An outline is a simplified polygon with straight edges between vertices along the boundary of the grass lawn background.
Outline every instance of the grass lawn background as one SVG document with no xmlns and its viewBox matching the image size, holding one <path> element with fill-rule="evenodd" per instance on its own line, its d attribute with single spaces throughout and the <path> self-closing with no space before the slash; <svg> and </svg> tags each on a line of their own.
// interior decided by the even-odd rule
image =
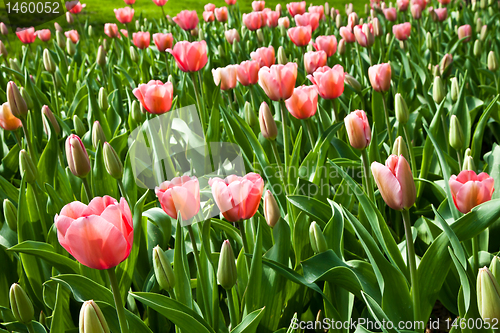
<svg viewBox="0 0 500 333">
<path fill-rule="evenodd" d="M 82 12 L 78 15 L 82 24 L 87 18 L 94 29 L 96 35 L 104 35 L 103 30 L 104 23 L 117 23 L 120 29 L 124 27 L 116 19 L 113 9 L 127 6 L 122 0 L 81 0 L 81 3 L 87 5 Z M 204 1 L 186 0 L 170 0 L 164 7 L 165 13 L 173 17 L 183 9 L 196 10 L 201 20 L 204 5 L 209 2 L 213 3 L 218 7 L 228 5 L 222 0 L 208 0 Z M 35 30 L 47 28 L 54 32 L 54 22 L 58 22 L 64 30 L 68 30 L 73 29 L 78 26 L 76 20 L 72 26 L 67 23 L 64 15 L 46 23 L 40 24 L 43 19 L 43 13 L 39 16 L 31 14 L 28 18 L 27 26 L 35 26 Z M 134 20 L 142 13 L 143 17 L 147 17 L 149 20 L 161 18 L 162 14 L 161 8 L 156 6 L 151 0 L 137 0 L 133 7 L 135 11 Z M 328 0 L 329 6 L 339 9 L 340 13 L 345 15 L 345 3 L 353 2 L 355 11 L 364 12 L 364 4 L 368 2 L 363 0 Z M 10 27 L 5 3 L 9 2 L 14 3 L 16 0 L 0 0 L 0 21 L 5 22 Z M 238 0 L 237 5 L 239 6 L 242 13 L 252 11 L 251 4 L 252 0 Z M 9 31 L 9 40 L 17 52 L 20 47 L 20 42 L 10 28 Z M 266 0 L 266 7 L 275 9 L 276 4 L 281 3 L 284 8 L 287 2 L 272 0 Z M 307 8 L 310 4 L 319 5 L 324 5 L 325 0 L 314 0 L 312 1 L 307 1 Z M 34 46 L 46 44 L 37 39 Z M 49 1 L 51 0 L 31 0 L 35 2 Z M 29 2 L 30 0 L 17 0 L 19 2 Z M 5 42 L 5 36 L 0 35 L 0 38 Z M 63 0 L 63 9 L 65 12 L 64 2 Z M 53 32 L 52 36 L 54 39 L 55 35 Z M 10 52 L 9 57 L 13 56 Z"/>
</svg>

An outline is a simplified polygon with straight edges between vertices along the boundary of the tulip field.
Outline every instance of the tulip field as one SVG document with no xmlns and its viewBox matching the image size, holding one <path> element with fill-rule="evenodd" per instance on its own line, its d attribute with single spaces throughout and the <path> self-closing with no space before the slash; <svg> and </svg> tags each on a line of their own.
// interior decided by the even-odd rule
<svg viewBox="0 0 500 333">
<path fill-rule="evenodd" d="M 4 2 L 0 10 L 0 211 L 0 332 L 57 333 L 277 333 L 308 332 L 363 333 L 499 332 L 500 326 L 500 105 L 499 96 L 500 0 L 413 0 L 319 3 L 228 0 L 216 4 L 157 0 L 72 1 L 61 4 L 59 17 L 42 16 L 36 1 L 21 2 Z M 12 14 L 16 7 L 27 14 L 22 20 Z"/>
</svg>

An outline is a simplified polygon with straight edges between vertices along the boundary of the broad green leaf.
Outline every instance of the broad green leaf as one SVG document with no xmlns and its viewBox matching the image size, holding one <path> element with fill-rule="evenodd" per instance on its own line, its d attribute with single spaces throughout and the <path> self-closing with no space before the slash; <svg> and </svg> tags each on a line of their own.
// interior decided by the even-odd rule
<svg viewBox="0 0 500 333">
<path fill-rule="evenodd" d="M 264 308 L 258 309 L 249 314 L 232 330 L 231 329 L 231 333 L 255 333 L 265 311 L 265 306 Z"/>
</svg>

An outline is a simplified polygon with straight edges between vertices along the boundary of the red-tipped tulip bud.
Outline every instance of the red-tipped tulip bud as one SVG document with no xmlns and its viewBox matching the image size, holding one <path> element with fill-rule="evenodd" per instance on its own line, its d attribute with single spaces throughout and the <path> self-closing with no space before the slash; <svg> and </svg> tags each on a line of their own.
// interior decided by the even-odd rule
<svg viewBox="0 0 500 333">
<path fill-rule="evenodd" d="M 278 134 L 277 126 L 275 121 L 272 115 L 268 105 L 266 102 L 262 102 L 259 111 L 259 119 L 260 129 L 263 137 L 269 140 L 275 140 Z"/>
<path fill-rule="evenodd" d="M 103 146 L 104 163 L 107 171 L 113 178 L 117 179 L 121 179 L 123 175 L 123 165 L 119 157 L 116 152 L 111 145 L 106 141 Z"/>
<path fill-rule="evenodd" d="M 395 96 L 395 109 L 396 119 L 397 119 L 399 123 L 403 125 L 407 123 L 409 119 L 409 113 L 408 108 L 405 101 L 399 92 Z"/>
<path fill-rule="evenodd" d="M 110 333 L 110 330 L 103 314 L 99 307 L 92 299 L 83 303 L 80 311 L 79 322 L 79 333 Z"/>
<path fill-rule="evenodd" d="M 175 278 L 173 270 L 171 264 L 165 254 L 163 250 L 157 245 L 157 246 L 153 248 L 153 266 L 155 274 L 156 279 L 161 289 L 166 290 L 170 290 L 174 287 L 175 283 Z"/>
<path fill-rule="evenodd" d="M 34 317 L 34 310 L 33 305 L 27 294 L 19 284 L 15 283 L 10 287 L 9 297 L 11 305 L 12 314 L 13 314 L 16 320 L 24 324 L 31 323 Z"/>
<path fill-rule="evenodd" d="M 453 59 L 451 54 L 445 54 L 442 59 L 439 68 L 441 76 L 442 75 L 446 74 L 449 68 L 450 70 Z"/>
<path fill-rule="evenodd" d="M 500 287 L 497 281 L 493 275 L 487 267 L 483 267 L 485 268 L 480 269 L 478 274 L 477 281 L 477 299 L 479 312 L 484 321 L 491 323 L 498 322 L 500 319 Z"/>
<path fill-rule="evenodd" d="M 328 246 L 326 240 L 322 231 L 318 224 L 316 222 L 312 222 L 309 229 L 309 235 L 311 246 L 315 254 L 321 253 L 326 251 L 328 250 Z"/>
<path fill-rule="evenodd" d="M 26 116 L 28 112 L 28 108 L 27 104 L 25 100 L 22 96 L 16 84 L 11 80 L 7 85 L 6 96 L 7 94 L 7 101 L 9 104 L 12 114 L 18 118 Z"/>
<path fill-rule="evenodd" d="M 15 232 L 17 231 L 17 209 L 13 203 L 8 199 L 4 199 L 3 204 L 4 219 L 10 229 Z"/>
<path fill-rule="evenodd" d="M 98 120 L 93 123 L 91 139 L 92 137 L 92 144 L 95 150 L 100 144 L 104 144 L 105 141 L 106 143 L 106 138 L 103 130 L 101 125 L 100 124 Z"/>
<path fill-rule="evenodd" d="M 237 280 L 237 271 L 235 259 L 233 251 L 230 242 L 227 240 L 225 240 L 221 248 L 217 276 L 219 283 L 224 289 L 229 290 L 234 286 Z"/>
<path fill-rule="evenodd" d="M 43 121 L 44 131 L 46 135 L 49 135 L 50 130 L 49 132 L 50 126 L 49 128 L 49 123 L 51 124 L 56 134 L 59 135 L 60 133 L 60 127 L 54 115 L 47 105 L 44 105 L 42 108 L 41 113 L 42 111 L 43 117 L 42 115 Z"/>
<path fill-rule="evenodd" d="M 371 129 L 365 112 L 361 110 L 356 110 L 345 117 L 344 121 L 349 139 L 349 141 L 352 147 L 361 150 L 366 148 L 370 144 L 371 138 Z"/>
<path fill-rule="evenodd" d="M 272 193 L 268 190 L 267 190 L 264 196 L 264 216 L 267 223 L 272 229 L 276 224 L 281 216 L 279 207 Z"/>
<path fill-rule="evenodd" d="M 36 180 L 37 174 L 37 169 L 31 158 L 28 154 L 23 148 L 19 153 L 19 166 L 21 177 L 25 179 L 27 183 L 33 184 Z"/>
<path fill-rule="evenodd" d="M 76 176 L 81 178 L 85 178 L 88 174 L 90 172 L 91 168 L 89 157 L 84 145 L 80 138 L 76 135 L 72 134 L 67 138 L 65 146 L 66 155 L 69 167 L 72 173 Z"/>
<path fill-rule="evenodd" d="M 396 210 L 401 210 L 410 208 L 414 203 L 416 199 L 416 190 L 410 166 L 404 156 L 391 155 L 386 161 L 385 165 L 375 162 L 372 163 L 371 168 L 372 173 L 382 197 L 388 206 Z"/>
<path fill-rule="evenodd" d="M 406 143 L 402 137 L 400 136 L 395 140 L 392 152 L 392 154 L 397 156 L 402 155 L 404 156 L 407 161 L 409 158 L 409 154 Z"/>
</svg>

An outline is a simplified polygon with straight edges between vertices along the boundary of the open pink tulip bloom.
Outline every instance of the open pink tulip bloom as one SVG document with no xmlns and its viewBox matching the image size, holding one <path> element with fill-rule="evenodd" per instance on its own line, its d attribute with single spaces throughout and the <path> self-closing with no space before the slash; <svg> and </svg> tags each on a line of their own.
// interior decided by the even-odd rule
<svg viewBox="0 0 500 333">
<path fill-rule="evenodd" d="M 172 103 L 173 95 L 173 86 L 171 82 L 164 83 L 158 80 L 152 80 L 145 84 L 140 84 L 137 89 L 136 87 L 133 91 L 134 96 L 138 99 L 146 110 L 148 112 L 152 114 L 162 114 L 170 111 Z"/>
<path fill-rule="evenodd" d="M 123 197 L 120 202 L 109 196 L 93 198 L 88 206 L 78 201 L 67 204 L 54 219 L 59 242 L 69 253 L 83 265 L 96 269 L 108 269 L 116 266 L 129 256 L 133 242 L 133 226 L 132 215 L 128 205 Z"/>
<path fill-rule="evenodd" d="M 341 65 L 335 65 L 332 69 L 327 66 L 319 67 L 312 75 L 307 75 L 307 77 L 314 85 L 319 95 L 324 99 L 332 99 L 337 98 L 343 93 L 344 89 L 344 85 L 345 73 Z"/>
<path fill-rule="evenodd" d="M 315 115 L 317 111 L 318 98 L 318 94 L 314 86 L 308 86 L 302 85 L 302 86 L 295 88 L 293 93 L 291 97 L 285 101 L 286 108 L 287 108 L 291 115 L 298 119 L 306 119 L 311 117 Z"/>
<path fill-rule="evenodd" d="M 230 175 L 224 179 L 216 178 L 211 178 L 209 181 L 216 204 L 224 217 L 230 222 L 236 222 L 242 220 L 251 218 L 256 212 L 260 203 L 264 188 L 264 182 L 260 175 L 255 173 L 249 173 L 243 177 L 239 177 L 235 175 Z"/>
<path fill-rule="evenodd" d="M 275 100 L 273 101 L 286 100 L 292 96 L 297 76 L 297 63 L 289 63 L 285 65 L 273 65 L 270 67 L 262 67 L 259 71 L 259 84 L 270 99 Z"/>
<path fill-rule="evenodd" d="M 34 42 L 36 38 L 36 35 L 34 27 L 29 27 L 31 28 L 26 28 L 22 29 L 18 28 L 16 32 L 16 34 L 20 41 L 24 44 L 30 44 Z"/>
<path fill-rule="evenodd" d="M 411 33 L 411 23 L 407 22 L 404 23 L 400 24 L 398 24 L 393 26 L 393 33 L 396 39 L 400 40 L 401 41 L 407 40 Z"/>
<path fill-rule="evenodd" d="M 494 179 L 484 172 L 478 175 L 473 171 L 469 170 L 461 171 L 458 176 L 452 175 L 449 180 L 449 184 L 455 205 L 459 211 L 465 214 L 471 211 L 472 208 L 485 202 L 491 200 L 494 189 Z"/>
<path fill-rule="evenodd" d="M 366 113 L 361 110 L 355 110 L 345 117 L 344 121 L 350 144 L 353 148 L 360 149 L 365 149 L 369 144 L 371 140 L 371 130 Z"/>
<path fill-rule="evenodd" d="M 387 63 L 371 66 L 368 71 L 369 79 L 373 89 L 378 92 L 384 92 L 390 90 L 391 78 L 391 66 Z"/>
<path fill-rule="evenodd" d="M 177 219 L 178 217 L 178 212 L 180 212 L 183 220 L 188 220 L 194 217 L 199 212 L 200 206 L 200 196 L 199 183 L 196 177 L 183 176 L 174 178 L 170 181 L 163 182 L 160 186 L 154 189 L 163 210 L 172 218 Z"/>
<path fill-rule="evenodd" d="M 205 40 L 198 42 L 179 41 L 175 44 L 173 50 L 166 50 L 173 55 L 178 66 L 182 71 L 187 72 L 194 72 L 198 71 L 205 66 L 208 60 L 207 55 L 207 48 Z"/>
<path fill-rule="evenodd" d="M 267 47 L 263 47 L 259 48 L 256 50 L 251 52 L 250 55 L 251 59 L 256 61 L 258 62 L 260 67 L 264 67 L 265 66 L 270 67 L 275 64 L 275 52 L 274 47 L 271 46 Z"/>
</svg>

